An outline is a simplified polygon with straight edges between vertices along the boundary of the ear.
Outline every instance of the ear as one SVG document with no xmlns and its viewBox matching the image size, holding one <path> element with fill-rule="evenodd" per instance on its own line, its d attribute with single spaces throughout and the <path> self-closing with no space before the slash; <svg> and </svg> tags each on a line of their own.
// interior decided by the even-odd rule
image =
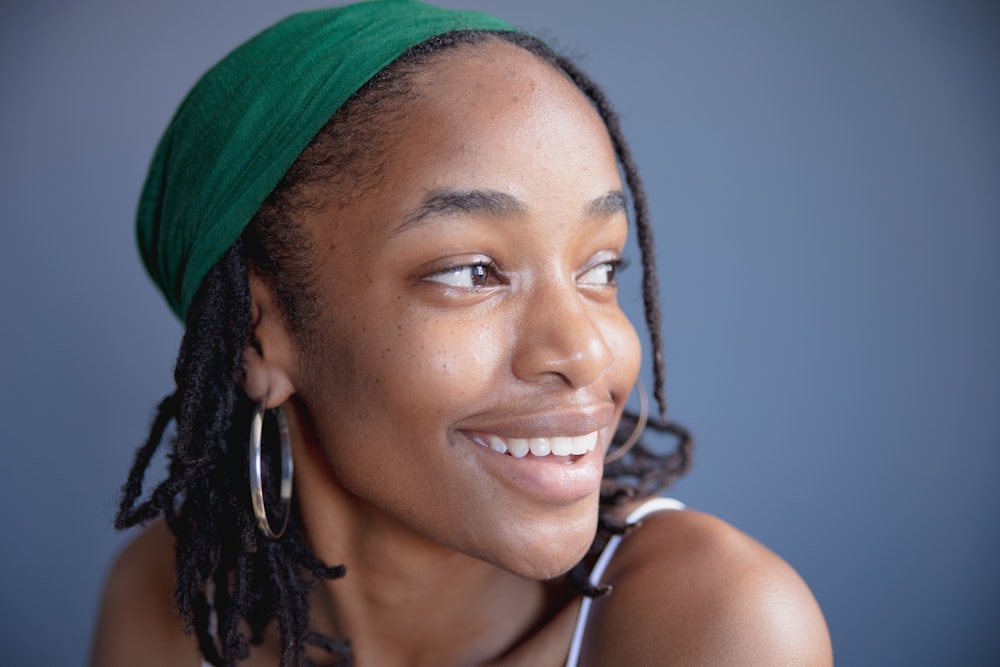
<svg viewBox="0 0 1000 667">
<path fill-rule="evenodd" d="M 297 350 L 293 343 L 294 338 L 272 292 L 263 279 L 251 269 L 249 275 L 251 302 L 251 325 L 250 338 L 244 351 L 244 363 L 245 375 L 242 388 L 254 402 L 266 401 L 265 407 L 274 408 L 286 402 L 295 392 L 295 378 L 297 367 Z"/>
</svg>

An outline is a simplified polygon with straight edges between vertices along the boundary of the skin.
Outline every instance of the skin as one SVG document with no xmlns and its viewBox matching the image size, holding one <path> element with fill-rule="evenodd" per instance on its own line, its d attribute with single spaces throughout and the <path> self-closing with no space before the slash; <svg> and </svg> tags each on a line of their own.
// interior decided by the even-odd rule
<svg viewBox="0 0 1000 667">
<path fill-rule="evenodd" d="M 263 281 L 251 276 L 255 344 L 246 349 L 246 392 L 289 415 L 296 465 L 296 492 L 312 547 L 325 562 L 347 564 L 348 577 L 316 587 L 312 626 L 323 633 L 351 637 L 357 665 L 559 665 L 564 663 L 579 601 L 560 576 L 580 559 L 595 536 L 601 459 L 638 372 L 641 350 L 634 330 L 618 306 L 611 272 L 627 239 L 627 223 L 613 150 L 603 123 L 574 85 L 545 63 L 512 45 L 498 42 L 443 53 L 417 74 L 418 99 L 408 104 L 404 127 L 384 150 L 378 181 L 350 200 L 335 199 L 302 217 L 316 252 L 316 288 L 324 303 L 319 319 L 299 344 Z M 821 613 L 801 578 L 768 550 L 719 520 L 694 512 L 668 512 L 651 517 L 624 542 L 605 576 L 616 592 L 595 603 L 589 620 L 583 665 L 831 665 L 829 640 Z M 92 664 L 199 664 L 193 640 L 169 613 L 173 571 L 169 531 L 155 523 L 122 554 L 109 580 Z M 478 444 L 477 439 L 577 436 L 596 432 L 595 452 L 577 457 L 514 458 Z M 253 652 L 247 664 L 276 664 L 276 635 Z"/>
</svg>

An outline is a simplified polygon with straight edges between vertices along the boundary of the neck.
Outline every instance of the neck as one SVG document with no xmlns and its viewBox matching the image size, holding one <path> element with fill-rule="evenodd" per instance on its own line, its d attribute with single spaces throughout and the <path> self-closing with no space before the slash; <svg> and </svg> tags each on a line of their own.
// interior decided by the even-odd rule
<svg viewBox="0 0 1000 667">
<path fill-rule="evenodd" d="M 305 530 L 316 556 L 330 565 L 346 564 L 347 574 L 343 579 L 322 582 L 313 595 L 311 624 L 314 630 L 330 636 L 350 639 L 357 664 L 398 665 L 484 665 L 514 650 L 534 633 L 565 601 L 554 586 L 515 575 L 482 561 L 437 544 L 340 487 L 316 446 L 296 437 L 296 492 Z"/>
</svg>

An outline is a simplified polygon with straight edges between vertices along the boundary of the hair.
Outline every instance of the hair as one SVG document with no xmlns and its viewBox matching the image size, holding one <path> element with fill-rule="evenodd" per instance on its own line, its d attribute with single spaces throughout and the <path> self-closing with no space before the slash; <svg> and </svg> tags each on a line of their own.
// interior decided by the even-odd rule
<svg viewBox="0 0 1000 667">
<path fill-rule="evenodd" d="M 343 664 L 352 664 L 349 643 L 320 636 L 309 629 L 309 591 L 318 578 L 333 579 L 344 576 L 344 566 L 323 564 L 310 549 L 294 502 L 285 536 L 275 541 L 260 534 L 248 499 L 247 446 L 253 403 L 242 390 L 244 348 L 257 344 L 252 337 L 249 272 L 259 274 L 273 291 L 298 342 L 307 348 L 311 343 L 310 325 L 323 304 L 310 279 L 313 253 L 307 233 L 295 220 L 304 211 L 321 204 L 310 184 L 339 181 L 345 186 L 326 189 L 345 199 L 358 196 L 358 187 L 379 183 L 378 156 L 392 136 L 394 114 L 418 93 L 412 75 L 434 55 L 449 49 L 501 39 L 525 49 L 565 74 L 590 100 L 606 125 L 630 193 L 642 268 L 642 291 L 652 356 L 653 385 L 658 414 L 649 418 L 648 427 L 676 438 L 676 447 L 666 451 L 639 442 L 624 457 L 606 466 L 602 485 L 599 530 L 590 552 L 598 551 L 608 536 L 626 530 L 607 510 L 632 498 L 650 496 L 665 488 L 689 468 L 692 439 L 686 430 L 665 418 L 664 369 L 653 236 L 643 187 L 617 117 L 603 93 L 574 63 L 531 36 L 515 32 L 457 31 L 435 37 L 406 51 L 352 96 L 330 119 L 271 193 L 242 236 L 208 273 L 191 306 L 174 373 L 176 391 L 161 402 L 147 440 L 137 453 L 123 490 L 115 527 L 122 530 L 162 515 L 176 539 L 176 607 L 188 631 L 196 634 L 204 658 L 214 665 L 233 666 L 249 655 L 250 645 L 262 642 L 265 626 L 276 620 L 281 636 L 281 667 L 304 664 L 307 643 L 322 647 Z M 176 423 L 167 475 L 140 504 L 145 473 L 172 420 Z M 587 584 L 583 561 L 568 576 L 587 596 L 606 593 Z M 626 410 L 613 441 L 620 445 L 636 426 L 637 416 Z M 266 502 L 275 506 L 277 493 L 265 475 Z M 212 611 L 216 621 L 216 630 L 209 629 Z"/>
</svg>

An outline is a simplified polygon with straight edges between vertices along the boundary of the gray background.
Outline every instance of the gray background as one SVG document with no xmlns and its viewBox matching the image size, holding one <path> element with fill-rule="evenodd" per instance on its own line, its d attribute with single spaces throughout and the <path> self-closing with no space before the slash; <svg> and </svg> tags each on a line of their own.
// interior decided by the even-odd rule
<svg viewBox="0 0 1000 667">
<path fill-rule="evenodd" d="M 994 2 L 653 0 L 632 2 L 453 0 L 446 4 L 487 9 L 550 36 L 602 82 L 619 108 L 649 189 L 659 242 L 672 413 L 699 436 L 697 468 L 674 494 L 737 525 L 778 551 L 803 573 L 827 612 L 839 665 L 1000 665 L 1000 486 L 1000 257 L 1000 12 Z M 0 8 L 0 427 L 4 444 L 0 469 L 0 622 L 5 665 L 81 665 L 87 654 L 102 576 L 124 538 L 110 530 L 116 492 L 159 398 L 170 390 L 170 370 L 181 330 L 146 279 L 133 249 L 131 218 L 144 170 L 159 134 L 194 78 L 229 49 L 280 16 L 313 3 L 227 0 L 53 2 L 16 0 Z M 635 314 L 639 300 L 626 292 L 625 305 Z"/>
</svg>

